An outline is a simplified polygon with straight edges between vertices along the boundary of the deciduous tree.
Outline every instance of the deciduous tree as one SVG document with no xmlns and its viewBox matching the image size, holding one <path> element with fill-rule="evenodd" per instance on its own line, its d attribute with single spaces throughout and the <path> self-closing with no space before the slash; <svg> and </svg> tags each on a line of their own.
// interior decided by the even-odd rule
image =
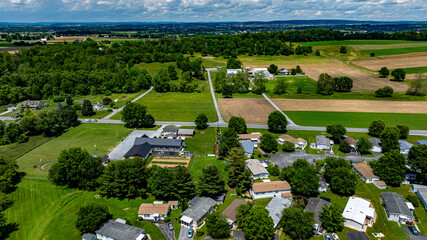
<svg viewBox="0 0 427 240">
<path fill-rule="evenodd" d="M 274 112 L 269 113 L 267 125 L 268 124 L 269 131 L 276 133 L 282 133 L 286 132 L 286 128 L 288 123 L 286 118 L 282 113 L 278 111 L 274 111 Z"/>
<path fill-rule="evenodd" d="M 284 234 L 285 233 L 293 239 L 310 239 L 313 234 L 313 227 L 315 223 L 314 216 L 314 212 L 308 211 L 304 211 L 304 209 L 299 207 L 292 207 L 283 209 L 282 216 L 280 221 L 280 225 L 283 229 Z"/>
<path fill-rule="evenodd" d="M 225 239 L 229 237 L 230 229 L 230 227 L 227 219 L 228 218 L 223 215 L 219 214 L 219 212 L 215 212 L 207 214 L 206 219 L 206 224 L 207 230 L 211 236 L 215 239 Z"/>
<path fill-rule="evenodd" d="M 97 203 L 90 203 L 90 204 L 80 207 L 79 211 L 77 214 L 76 226 L 80 233 L 93 233 L 105 222 L 113 216 L 109 211 L 108 207 L 104 205 Z"/>
<path fill-rule="evenodd" d="M 363 137 L 357 142 L 357 148 L 361 154 L 365 154 L 370 153 L 370 149 L 373 147 L 372 144 L 367 138 Z"/>
<path fill-rule="evenodd" d="M 382 143 L 382 150 L 384 153 L 393 150 L 398 150 L 400 149 L 399 138 L 400 134 L 398 129 L 395 127 L 386 127 L 382 132 L 380 136 L 380 139 Z"/>
<path fill-rule="evenodd" d="M 415 145 L 409 150 L 408 157 L 408 163 L 410 166 L 412 170 L 421 172 L 420 173 L 420 179 L 422 183 L 426 184 L 427 182 L 427 145 Z"/>
<path fill-rule="evenodd" d="M 278 149 L 278 144 L 276 139 L 273 135 L 269 133 L 266 133 L 261 136 L 260 141 L 261 141 L 260 146 L 263 150 L 269 153 L 274 152 L 276 152 Z"/>
<path fill-rule="evenodd" d="M 335 125 L 331 125 L 327 126 L 326 131 L 327 129 L 327 133 L 331 135 L 335 142 L 339 142 L 342 137 L 346 134 L 346 128 L 341 124 L 333 124 Z"/>
<path fill-rule="evenodd" d="M 400 154 L 399 150 L 391 150 L 379 158 L 378 161 L 373 164 L 373 168 L 376 175 L 377 175 L 389 185 L 394 186 L 399 186 L 404 179 L 404 175 L 407 169 L 405 168 L 406 160 L 402 153 Z"/>
<path fill-rule="evenodd" d="M 208 119 L 206 115 L 203 113 L 199 113 L 201 114 L 198 114 L 195 120 L 196 128 L 199 129 L 205 129 L 207 126 Z"/>
<path fill-rule="evenodd" d="M 383 131 L 385 127 L 385 123 L 383 121 L 379 120 L 375 121 L 373 121 L 369 127 L 369 131 L 368 134 L 375 137 L 379 137 Z"/>
<path fill-rule="evenodd" d="M 382 78 L 387 78 L 389 76 L 390 72 L 388 68 L 386 67 L 382 67 L 379 71 L 379 76 Z"/>
<path fill-rule="evenodd" d="M 247 217 L 247 221 L 243 230 L 246 239 L 251 240 L 259 240 L 272 239 L 275 231 L 274 226 L 273 219 L 269 215 L 268 211 L 262 207 L 254 207 L 249 211 L 249 215 Z"/>
<path fill-rule="evenodd" d="M 394 70 L 391 72 L 391 76 L 392 75 L 394 79 L 392 80 L 399 81 L 404 81 L 404 80 L 406 77 L 406 71 L 403 69 L 399 68 Z"/>
<path fill-rule="evenodd" d="M 344 219 L 342 215 L 342 210 L 339 206 L 339 205 L 333 203 L 329 206 L 324 206 L 322 210 L 322 212 L 320 212 L 320 219 L 324 227 L 327 231 L 328 232 L 339 232 L 343 230 L 344 226 Z"/>
<path fill-rule="evenodd" d="M 232 116 L 229 121 L 228 126 L 229 128 L 233 128 L 238 134 L 243 134 L 247 133 L 247 127 L 245 119 L 241 117 Z"/>
</svg>

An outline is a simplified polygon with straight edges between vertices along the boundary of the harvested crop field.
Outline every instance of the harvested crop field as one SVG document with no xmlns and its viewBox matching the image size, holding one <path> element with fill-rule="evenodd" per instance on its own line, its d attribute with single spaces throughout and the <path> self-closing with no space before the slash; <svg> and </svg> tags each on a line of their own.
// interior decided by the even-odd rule
<svg viewBox="0 0 427 240">
<path fill-rule="evenodd" d="M 374 75 L 352 67 L 346 65 L 340 62 L 334 62 L 332 63 L 303 64 L 300 65 L 303 71 L 311 78 L 317 81 L 318 77 L 321 73 L 327 73 L 333 77 L 348 76 L 353 80 L 353 86 L 352 91 L 360 92 L 373 91 L 385 86 L 391 86 L 395 92 L 403 92 L 407 90 L 407 86 L 403 83 L 396 82 L 392 82 L 388 79 L 380 78 Z"/>
<path fill-rule="evenodd" d="M 423 67 L 427 66 L 427 56 L 420 56 L 418 57 L 412 57 L 393 59 L 375 60 L 365 61 L 361 61 L 353 62 L 353 64 L 372 70 L 377 71 L 383 67 L 385 66 L 390 69 L 403 68 Z"/>
<path fill-rule="evenodd" d="M 190 163 L 190 158 L 180 158 L 160 157 L 154 157 L 151 161 L 148 166 L 148 168 L 152 167 L 152 165 L 156 165 L 160 167 L 164 167 L 173 169 L 178 167 L 179 166 L 188 167 L 189 161 Z"/>
<path fill-rule="evenodd" d="M 426 56 L 427 54 L 427 52 L 412 52 L 414 53 L 397 54 L 389 55 L 385 55 L 379 56 L 380 58 L 385 59 L 402 58 L 411 57 L 422 56 Z"/>
<path fill-rule="evenodd" d="M 268 115 L 275 110 L 264 98 L 219 98 L 219 106 L 223 117 L 227 122 L 232 116 L 236 116 L 243 117 L 247 123 L 254 124 L 267 124 Z"/>
<path fill-rule="evenodd" d="M 313 111 L 336 112 L 363 112 L 386 113 L 416 113 L 427 114 L 427 103 L 422 101 L 417 102 L 411 101 L 386 101 L 364 100 L 335 100 L 313 99 L 271 99 L 282 111 Z"/>
</svg>

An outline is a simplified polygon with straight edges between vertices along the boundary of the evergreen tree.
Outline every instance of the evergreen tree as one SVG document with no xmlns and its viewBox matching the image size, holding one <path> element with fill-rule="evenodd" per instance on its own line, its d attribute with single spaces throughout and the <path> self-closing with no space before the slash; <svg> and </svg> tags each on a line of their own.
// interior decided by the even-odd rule
<svg viewBox="0 0 427 240">
<path fill-rule="evenodd" d="M 223 179 L 223 178 L 219 172 L 217 167 L 214 165 L 207 165 L 202 169 L 202 173 L 200 177 L 200 182 L 198 186 L 201 196 L 214 196 L 224 191 L 225 187 L 225 183 Z"/>
</svg>

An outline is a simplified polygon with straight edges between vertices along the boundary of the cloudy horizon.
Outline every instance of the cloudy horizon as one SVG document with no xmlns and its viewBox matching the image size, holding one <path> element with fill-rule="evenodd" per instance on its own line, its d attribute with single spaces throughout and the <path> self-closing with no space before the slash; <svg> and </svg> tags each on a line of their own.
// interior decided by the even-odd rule
<svg viewBox="0 0 427 240">
<path fill-rule="evenodd" d="M 228 22 L 291 20 L 308 20 L 331 19 L 365 21 L 427 21 L 427 0 L 287 0 L 225 0 L 221 1 L 215 0 L 0 0 L 0 22 L 32 23 L 37 22 Z"/>
</svg>

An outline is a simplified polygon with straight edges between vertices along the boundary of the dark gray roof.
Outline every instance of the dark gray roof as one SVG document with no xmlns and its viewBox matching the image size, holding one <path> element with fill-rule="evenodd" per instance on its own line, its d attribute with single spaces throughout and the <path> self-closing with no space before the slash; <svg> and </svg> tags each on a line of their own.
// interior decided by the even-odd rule
<svg viewBox="0 0 427 240">
<path fill-rule="evenodd" d="M 233 232 L 234 240 L 246 240 L 244 234 L 242 230 L 234 230 Z"/>
<path fill-rule="evenodd" d="M 178 147 L 182 146 L 183 142 L 183 140 L 177 139 L 170 139 L 154 138 L 150 138 L 143 137 L 139 138 L 136 138 L 134 144 L 135 145 L 141 145 L 145 143 L 147 143 L 154 147 L 156 146 L 163 147 Z"/>
<path fill-rule="evenodd" d="M 91 233 L 86 233 L 82 235 L 82 240 L 96 240 L 96 235 Z"/>
<path fill-rule="evenodd" d="M 316 144 L 319 145 L 330 145 L 330 139 L 323 135 L 317 135 L 316 138 Z"/>
<path fill-rule="evenodd" d="M 269 215 L 273 220 L 275 228 L 279 223 L 282 216 L 282 213 L 283 209 L 290 207 L 290 206 L 292 203 L 292 199 L 278 198 L 272 198 L 271 200 L 265 208 L 268 210 L 269 214 Z"/>
<path fill-rule="evenodd" d="M 412 214 L 407 205 L 405 201 L 403 196 L 394 192 L 383 192 L 382 195 L 382 199 L 384 202 L 389 213 L 390 214 L 400 214 L 408 216 L 412 216 Z"/>
<path fill-rule="evenodd" d="M 403 140 L 399 140 L 400 148 L 400 150 L 410 150 L 408 149 L 412 148 L 413 144 L 412 144 L 408 142 Z"/>
<path fill-rule="evenodd" d="M 178 132 L 179 128 L 177 127 L 165 127 L 162 132 L 163 133 L 174 133 L 176 134 Z"/>
<path fill-rule="evenodd" d="M 96 231 L 96 234 L 99 234 L 111 238 L 119 240 L 135 240 L 139 235 L 144 233 L 144 230 L 133 226 L 117 222 L 112 220 L 108 220 L 108 221 L 101 225 L 101 227 Z"/>
<path fill-rule="evenodd" d="M 347 238 L 350 240 L 369 240 L 368 235 L 367 237 L 366 233 L 362 232 L 346 232 Z"/>
<path fill-rule="evenodd" d="M 417 143 L 417 145 L 427 145 L 427 140 L 418 140 Z"/>
<path fill-rule="evenodd" d="M 309 202 L 308 203 L 305 208 L 306 211 L 311 211 L 315 213 L 315 219 L 316 223 L 320 225 L 321 223 L 319 216 L 320 218 L 320 213 L 323 209 L 324 206 L 329 206 L 330 204 L 330 199 L 324 198 L 310 198 Z"/>
<path fill-rule="evenodd" d="M 424 202 L 427 202 L 427 188 L 420 188 L 422 189 L 418 189 L 417 195 L 421 198 L 422 198 Z"/>
<path fill-rule="evenodd" d="M 123 156 L 126 157 L 138 156 L 146 158 L 150 152 L 152 148 L 152 147 L 149 143 L 145 143 L 140 145 L 135 145 Z"/>
<path fill-rule="evenodd" d="M 217 202 L 211 198 L 207 197 L 194 197 L 189 203 L 189 208 L 188 208 L 180 215 L 182 216 L 186 216 L 192 218 L 195 222 L 199 222 L 209 211 L 212 207 L 216 206 Z"/>
<path fill-rule="evenodd" d="M 211 197 L 212 199 L 218 202 L 224 202 L 224 201 L 226 194 L 227 193 L 220 193 Z"/>
<path fill-rule="evenodd" d="M 381 147 L 382 142 L 381 141 L 380 139 L 376 138 L 368 138 L 368 141 L 371 142 L 372 145 L 377 147 Z"/>
</svg>

